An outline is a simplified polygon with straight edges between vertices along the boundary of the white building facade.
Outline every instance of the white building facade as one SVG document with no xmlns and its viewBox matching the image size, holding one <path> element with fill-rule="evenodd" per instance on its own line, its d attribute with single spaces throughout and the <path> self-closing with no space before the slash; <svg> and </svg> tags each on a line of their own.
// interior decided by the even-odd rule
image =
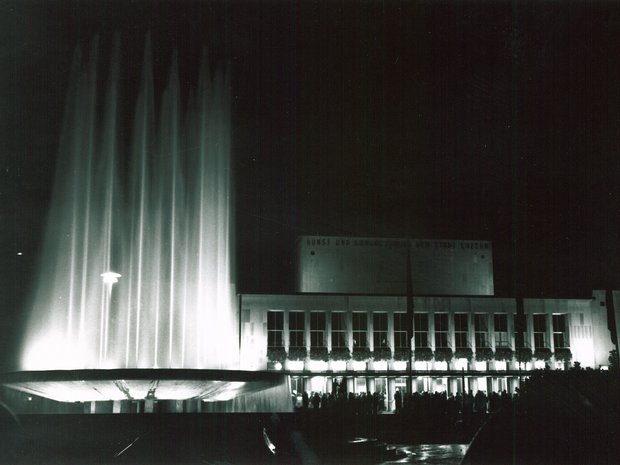
<svg viewBox="0 0 620 465">
<path fill-rule="evenodd" d="M 454 394 L 473 391 L 514 393 L 521 379 L 537 368 L 566 369 L 578 363 L 584 368 L 605 369 L 614 346 L 608 326 L 608 298 L 614 301 L 615 293 L 594 290 L 590 299 L 519 299 L 493 296 L 492 247 L 489 241 L 460 241 L 302 236 L 298 240 L 298 293 L 277 295 L 245 294 L 239 297 L 239 336 L 241 368 L 249 370 L 281 370 L 289 374 L 293 393 L 331 393 L 335 383 L 352 393 L 377 392 L 384 394 L 387 409 L 394 409 L 394 392 L 427 391 Z"/>
</svg>

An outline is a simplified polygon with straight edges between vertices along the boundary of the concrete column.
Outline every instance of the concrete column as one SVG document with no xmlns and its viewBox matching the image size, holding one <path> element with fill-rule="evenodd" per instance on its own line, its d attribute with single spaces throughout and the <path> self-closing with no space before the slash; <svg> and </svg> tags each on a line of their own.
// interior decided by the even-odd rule
<svg viewBox="0 0 620 465">
<path fill-rule="evenodd" d="M 183 402 L 183 411 L 186 413 L 194 413 L 197 411 L 197 407 L 196 400 L 194 399 L 189 399 L 184 401 Z M 197 401 L 200 402 L 200 400 Z"/>
<path fill-rule="evenodd" d="M 415 380 L 414 388 L 414 392 L 418 392 L 419 393 L 424 392 L 425 389 L 424 382 L 425 377 L 417 377 Z"/>
<path fill-rule="evenodd" d="M 122 401 L 120 400 L 117 400 L 113 401 L 112 413 L 121 413 L 122 409 L 121 404 Z"/>
<path fill-rule="evenodd" d="M 154 399 L 146 399 L 144 403 L 144 413 L 154 413 L 155 407 L 155 403 Z"/>
<path fill-rule="evenodd" d="M 304 344 L 307 350 L 309 350 L 310 346 L 310 323 L 311 318 L 310 316 L 310 312 L 306 311 L 304 313 Z"/>
<path fill-rule="evenodd" d="M 367 377 L 366 380 L 367 392 L 374 393 L 376 389 L 375 386 L 375 378 L 373 377 Z"/>
<path fill-rule="evenodd" d="M 428 315 L 428 339 L 429 345 L 433 351 L 434 351 L 436 347 L 435 345 L 434 330 L 435 332 L 434 317 L 434 313 L 429 312 Z"/>
<path fill-rule="evenodd" d="M 524 335 L 524 339 L 526 347 L 532 348 L 532 352 L 534 352 L 534 338 L 533 334 L 534 330 L 533 325 L 533 315 L 530 313 L 526 313 L 526 330 Z"/>
<path fill-rule="evenodd" d="M 286 350 L 290 349 L 289 327 L 289 311 L 287 310 L 283 312 L 283 338 L 282 336 L 283 341 L 282 343 Z"/>
<path fill-rule="evenodd" d="M 325 345 L 328 349 L 328 352 L 331 352 L 332 346 L 331 335 L 332 323 L 331 316 L 332 312 L 330 311 L 326 311 L 325 314 L 326 323 L 325 328 L 325 336 L 324 334 Z"/>
<path fill-rule="evenodd" d="M 326 379 L 326 393 L 328 394 L 332 392 L 333 388 L 333 381 L 331 376 L 327 376 Z"/>
<path fill-rule="evenodd" d="M 354 390 L 354 378 L 350 377 L 348 377 L 347 380 L 347 391 L 348 393 L 352 392 L 356 392 Z"/>
<path fill-rule="evenodd" d="M 394 411 L 395 407 L 394 400 L 395 386 L 395 382 L 394 378 L 388 378 L 387 389 L 387 407 L 388 411 Z"/>
<path fill-rule="evenodd" d="M 548 313 L 546 316 L 546 327 L 547 325 L 546 332 L 546 336 L 548 341 L 547 348 L 548 346 L 553 354 L 555 348 L 554 346 L 553 331 L 553 321 L 552 314 Z M 549 363 L 552 363 L 552 365 L 555 369 L 555 359 L 553 356 L 551 360 Z"/>
<path fill-rule="evenodd" d="M 448 385 L 449 389 L 448 390 L 448 394 L 456 395 L 459 391 L 459 383 L 460 383 L 459 379 L 455 377 L 450 377 L 449 380 Z"/>
</svg>

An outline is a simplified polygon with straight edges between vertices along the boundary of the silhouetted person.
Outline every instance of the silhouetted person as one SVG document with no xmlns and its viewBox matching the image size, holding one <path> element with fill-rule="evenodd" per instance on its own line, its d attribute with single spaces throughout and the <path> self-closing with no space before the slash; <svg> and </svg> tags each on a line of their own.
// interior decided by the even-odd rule
<svg viewBox="0 0 620 465">
<path fill-rule="evenodd" d="M 312 398 L 312 405 L 314 409 L 318 409 L 320 407 L 321 399 L 321 398 L 318 392 L 315 392 Z"/>
<path fill-rule="evenodd" d="M 474 408 L 477 414 L 485 414 L 487 409 L 487 398 L 484 392 L 479 390 L 476 394 L 474 400 Z"/>
<path fill-rule="evenodd" d="M 395 394 L 394 395 L 395 405 L 395 409 L 398 414 L 402 409 L 403 402 L 402 395 L 400 391 L 401 390 L 396 390 Z"/>
</svg>

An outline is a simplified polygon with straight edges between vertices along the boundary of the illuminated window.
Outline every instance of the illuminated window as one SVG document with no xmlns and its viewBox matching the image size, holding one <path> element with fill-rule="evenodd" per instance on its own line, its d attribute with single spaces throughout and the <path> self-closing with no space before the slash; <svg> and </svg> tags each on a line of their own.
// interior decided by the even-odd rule
<svg viewBox="0 0 620 465">
<path fill-rule="evenodd" d="M 449 329 L 448 324 L 448 314 L 444 313 L 439 313 L 434 315 L 435 329 L 435 344 L 436 348 L 445 348 L 449 347 L 448 340 L 448 333 Z"/>
<path fill-rule="evenodd" d="M 310 312 L 311 320 L 311 334 L 310 332 L 311 340 L 311 347 L 325 347 L 325 337 L 326 323 L 325 312 Z"/>
<path fill-rule="evenodd" d="M 305 332 L 305 313 L 300 311 L 290 311 L 289 314 L 289 337 L 290 347 L 306 347 L 304 334 Z"/>
<path fill-rule="evenodd" d="M 332 329 L 331 327 L 332 348 L 343 348 L 348 347 L 346 336 L 345 316 L 345 312 L 331 312 Z"/>
<path fill-rule="evenodd" d="M 367 333 L 368 325 L 368 316 L 366 312 L 353 312 L 353 347 L 368 347 Z"/>
<path fill-rule="evenodd" d="M 475 340 L 476 348 L 489 348 L 488 331 L 488 314 L 474 314 L 474 320 Z"/>
<path fill-rule="evenodd" d="M 407 313 L 394 313 L 394 348 L 409 348 L 409 341 L 407 335 Z"/>
<path fill-rule="evenodd" d="M 469 331 L 468 322 L 468 314 L 454 314 L 455 334 L 455 348 L 469 348 L 469 340 L 468 335 Z"/>
<path fill-rule="evenodd" d="M 564 348 L 569 347 L 567 335 L 566 330 L 566 315 L 562 314 L 552 316 L 553 328 L 554 348 Z"/>
<path fill-rule="evenodd" d="M 494 323 L 495 341 L 496 347 L 501 348 L 505 348 L 509 347 L 508 332 L 508 319 L 506 314 L 494 314 Z"/>
<path fill-rule="evenodd" d="M 428 348 L 428 314 L 424 313 L 414 313 L 414 324 L 415 346 L 417 348 Z"/>
<path fill-rule="evenodd" d="M 534 348 L 548 348 L 547 342 L 546 331 L 547 327 L 545 314 L 534 314 L 533 317 L 534 343 Z"/>
<path fill-rule="evenodd" d="M 387 313 L 373 313 L 373 339 L 374 349 L 380 348 L 384 348 L 388 347 L 387 338 L 388 331 L 387 330 Z"/>
<path fill-rule="evenodd" d="M 268 343 L 268 347 L 283 347 L 283 312 L 279 311 L 269 311 L 267 315 Z"/>
</svg>

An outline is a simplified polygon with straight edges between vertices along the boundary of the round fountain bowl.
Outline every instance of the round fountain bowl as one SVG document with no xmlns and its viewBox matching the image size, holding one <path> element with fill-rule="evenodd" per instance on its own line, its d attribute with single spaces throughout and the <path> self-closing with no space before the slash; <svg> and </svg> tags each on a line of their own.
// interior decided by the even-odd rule
<svg viewBox="0 0 620 465">
<path fill-rule="evenodd" d="M 141 400 L 201 400 L 206 402 L 229 401 L 245 397 L 262 397 L 270 407 L 266 410 L 281 411 L 290 411 L 290 398 L 287 376 L 278 373 L 255 371 L 185 369 L 119 369 L 101 370 L 80 370 L 25 371 L 0 374 L 0 384 L 12 389 L 61 402 L 83 402 Z"/>
</svg>

